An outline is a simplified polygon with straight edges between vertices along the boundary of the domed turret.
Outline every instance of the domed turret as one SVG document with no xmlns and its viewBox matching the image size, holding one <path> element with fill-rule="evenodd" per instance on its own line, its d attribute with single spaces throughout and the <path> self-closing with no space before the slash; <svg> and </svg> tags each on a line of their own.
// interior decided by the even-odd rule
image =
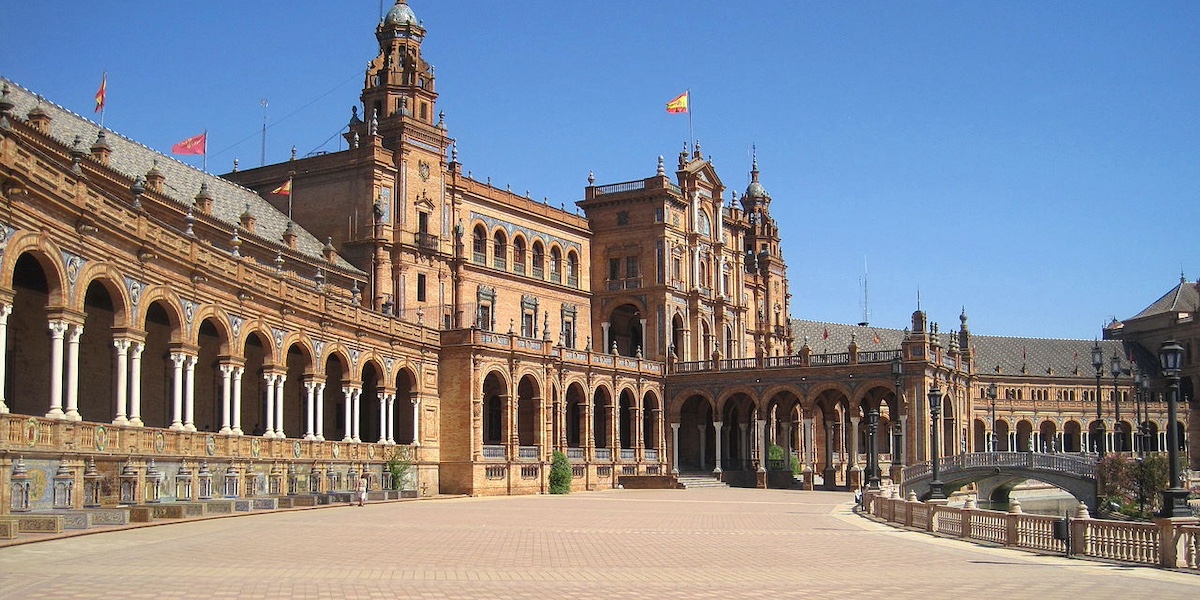
<svg viewBox="0 0 1200 600">
<path fill-rule="evenodd" d="M 396 25 L 419 24 L 415 14 L 407 4 L 406 0 L 397 0 L 397 3 L 388 12 L 383 21 L 387 25 Z"/>
<path fill-rule="evenodd" d="M 770 195 L 765 189 L 759 181 L 759 171 L 757 165 L 756 150 L 753 155 L 751 175 L 751 181 L 741 199 L 741 203 L 744 209 L 748 212 L 752 212 L 757 205 L 766 205 L 770 203 Z"/>
</svg>

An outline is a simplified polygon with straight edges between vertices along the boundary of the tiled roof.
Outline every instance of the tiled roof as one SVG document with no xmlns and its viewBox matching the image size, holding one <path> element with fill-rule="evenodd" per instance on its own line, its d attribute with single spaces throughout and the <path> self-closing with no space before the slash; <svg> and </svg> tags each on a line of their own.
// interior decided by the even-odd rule
<svg viewBox="0 0 1200 600">
<path fill-rule="evenodd" d="M 1200 310 L 1200 295 L 1195 284 L 1181 277 L 1179 284 L 1144 310 L 1127 320 L 1132 320 L 1165 313 L 1192 312 Z"/>
<path fill-rule="evenodd" d="M 282 239 L 289 218 L 252 190 L 204 172 L 105 128 L 106 141 L 111 149 L 110 168 L 131 179 L 143 176 L 155 166 L 165 177 L 163 192 L 169 198 L 185 206 L 192 205 L 202 183 L 206 183 L 213 198 L 212 216 L 226 223 L 231 234 L 247 207 L 256 220 L 254 236 L 289 253 Z M 0 85 L 7 83 L 9 87 L 9 99 L 16 105 L 10 114 L 23 120 L 30 110 L 39 107 L 51 117 L 51 136 L 66 146 L 72 146 L 76 137 L 80 138 L 83 147 L 87 149 L 96 141 L 99 125 L 58 105 L 51 103 L 9 80 L 0 77 Z M 297 224 L 292 229 L 297 234 L 296 251 L 319 264 L 324 263 L 323 249 L 324 243 Z M 361 271 L 339 256 L 335 256 L 335 266 L 365 276 Z M 244 231 L 239 234 L 244 238 L 248 235 Z"/>
<path fill-rule="evenodd" d="M 972 335 L 969 341 L 975 357 L 976 371 L 979 375 L 1027 376 L 1094 377 L 1091 354 L 1095 340 L 1052 339 Z M 797 347 L 802 346 L 806 341 L 814 354 L 846 352 L 853 335 L 860 352 L 876 350 L 895 350 L 900 348 L 904 335 L 903 330 L 878 327 L 841 324 L 802 320 L 792 320 Z M 1129 368 L 1128 353 L 1121 341 L 1101 340 L 1099 344 L 1105 355 L 1104 373 L 1107 379 L 1110 357 L 1115 353 L 1121 357 L 1124 370 Z M 1142 355 L 1140 348 L 1131 348 L 1138 364 L 1152 365 L 1155 357 Z M 948 348 L 950 343 L 950 332 L 940 332 L 937 336 L 942 346 Z"/>
</svg>

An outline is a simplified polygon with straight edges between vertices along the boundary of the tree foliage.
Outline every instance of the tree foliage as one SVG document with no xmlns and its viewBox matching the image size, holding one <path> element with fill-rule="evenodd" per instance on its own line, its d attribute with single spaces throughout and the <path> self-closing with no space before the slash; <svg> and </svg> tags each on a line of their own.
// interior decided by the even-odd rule
<svg viewBox="0 0 1200 600">
<path fill-rule="evenodd" d="M 550 494 L 568 494 L 570 491 L 572 475 L 572 468 L 566 455 L 558 450 L 553 453 L 551 469 L 549 474 Z"/>
</svg>

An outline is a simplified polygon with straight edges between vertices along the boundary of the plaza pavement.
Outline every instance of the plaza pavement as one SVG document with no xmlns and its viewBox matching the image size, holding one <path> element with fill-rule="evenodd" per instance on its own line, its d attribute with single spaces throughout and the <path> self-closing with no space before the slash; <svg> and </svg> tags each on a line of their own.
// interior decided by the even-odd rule
<svg viewBox="0 0 1200 600">
<path fill-rule="evenodd" d="M 1070 598 L 1183 598 L 1200 596 L 1200 575 L 1031 554 L 892 529 L 850 513 L 849 494 L 782 490 L 699 489 L 691 490 L 618 490 L 568 495 L 434 500 L 260 514 L 109 532 L 0 548 L 0 599 L 339 598 L 811 598 Z"/>
</svg>

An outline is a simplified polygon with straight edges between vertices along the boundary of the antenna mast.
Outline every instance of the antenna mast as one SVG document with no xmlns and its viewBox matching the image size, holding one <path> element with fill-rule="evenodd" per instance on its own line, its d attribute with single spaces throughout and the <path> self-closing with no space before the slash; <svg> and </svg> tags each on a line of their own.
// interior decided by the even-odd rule
<svg viewBox="0 0 1200 600">
<path fill-rule="evenodd" d="M 862 314 L 862 319 L 859 325 L 864 327 L 869 325 L 869 300 L 868 279 L 867 258 L 864 254 L 864 268 L 861 280 L 862 294 L 861 306 Z"/>
</svg>

